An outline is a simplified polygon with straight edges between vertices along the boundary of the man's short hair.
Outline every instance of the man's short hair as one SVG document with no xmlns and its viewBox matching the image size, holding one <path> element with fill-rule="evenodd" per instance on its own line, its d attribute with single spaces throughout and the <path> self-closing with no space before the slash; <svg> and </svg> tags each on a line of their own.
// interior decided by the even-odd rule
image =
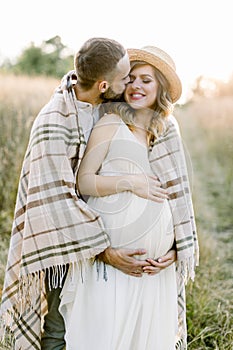
<svg viewBox="0 0 233 350">
<path fill-rule="evenodd" d="M 83 89 L 86 90 L 90 89 L 96 81 L 101 80 L 107 80 L 111 82 L 117 72 L 116 67 L 119 61 L 125 56 L 126 52 L 125 48 L 121 44 L 116 41 L 112 39 L 102 38 L 91 38 L 85 42 L 75 56 L 74 60 L 74 64 L 75 68 L 78 78 L 78 82 Z"/>
</svg>

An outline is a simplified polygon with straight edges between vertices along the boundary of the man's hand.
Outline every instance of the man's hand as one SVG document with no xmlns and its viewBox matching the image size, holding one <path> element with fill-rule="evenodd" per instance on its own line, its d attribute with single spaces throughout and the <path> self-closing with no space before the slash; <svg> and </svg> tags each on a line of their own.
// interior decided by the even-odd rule
<svg viewBox="0 0 233 350">
<path fill-rule="evenodd" d="M 162 270 L 169 266 L 176 261 L 177 256 L 176 254 L 176 250 L 174 249 L 170 249 L 167 254 L 161 257 L 156 260 L 149 258 L 145 260 L 150 263 L 150 266 L 147 266 L 143 267 L 143 271 L 144 273 L 148 273 L 150 275 L 154 275 L 158 273 Z"/>
<path fill-rule="evenodd" d="M 99 259 L 107 264 L 111 265 L 116 268 L 129 275 L 137 277 L 141 277 L 143 272 L 143 267 L 144 269 L 147 265 L 149 267 L 151 265 L 149 261 L 143 260 L 139 260 L 135 257 L 133 256 L 139 256 L 146 254 L 146 251 L 143 249 L 130 249 L 120 248 L 116 249 L 111 247 L 108 247 L 105 251 L 98 255 Z"/>
</svg>

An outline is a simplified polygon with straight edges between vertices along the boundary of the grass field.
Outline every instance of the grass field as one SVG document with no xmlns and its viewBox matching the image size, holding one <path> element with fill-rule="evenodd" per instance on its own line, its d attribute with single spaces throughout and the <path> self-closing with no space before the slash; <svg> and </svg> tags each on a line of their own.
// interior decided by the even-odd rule
<svg viewBox="0 0 233 350">
<path fill-rule="evenodd" d="M 233 143 L 232 139 L 233 131 L 233 103 L 232 98 L 223 98 L 216 100 L 201 99 L 176 111 L 176 116 L 179 121 L 184 142 L 186 149 L 187 159 L 191 159 L 190 164 L 190 175 L 200 243 L 200 265 L 197 271 L 195 283 L 189 283 L 187 290 L 187 313 L 189 349 L 198 350 L 212 349 L 227 350 L 233 350 L 233 306 L 232 297 L 233 293 L 232 272 L 233 257 L 232 252 L 233 245 L 232 241 L 233 235 L 232 201 L 233 191 L 233 170 L 232 153 Z"/>
<path fill-rule="evenodd" d="M 232 275 L 233 221 L 232 208 L 233 186 L 233 164 L 232 160 L 233 142 L 233 104 L 232 97 L 213 99 L 201 99 L 183 106 L 177 106 L 175 113 L 180 126 L 188 161 L 190 177 L 199 236 L 201 254 L 200 265 L 197 270 L 195 283 L 189 283 L 187 289 L 187 314 L 189 350 L 233 350 L 233 336 L 233 290 Z M 38 111 L 48 100 L 57 84 L 54 79 L 35 78 L 8 76 L 0 76 L 0 120 L 1 124 L 0 145 L 0 218 L 0 292 L 2 287 L 12 219 L 19 174 L 32 122 Z"/>
</svg>

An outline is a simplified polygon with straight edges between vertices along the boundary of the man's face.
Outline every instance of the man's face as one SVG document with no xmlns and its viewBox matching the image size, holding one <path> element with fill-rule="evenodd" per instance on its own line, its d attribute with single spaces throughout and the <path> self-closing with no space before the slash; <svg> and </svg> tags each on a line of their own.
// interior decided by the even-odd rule
<svg viewBox="0 0 233 350">
<path fill-rule="evenodd" d="M 120 97 L 124 91 L 126 86 L 129 81 L 130 64 L 128 56 L 128 54 L 126 54 L 118 63 L 117 68 L 118 72 L 107 91 L 101 95 L 101 98 L 108 100 L 109 99 L 116 99 Z"/>
</svg>

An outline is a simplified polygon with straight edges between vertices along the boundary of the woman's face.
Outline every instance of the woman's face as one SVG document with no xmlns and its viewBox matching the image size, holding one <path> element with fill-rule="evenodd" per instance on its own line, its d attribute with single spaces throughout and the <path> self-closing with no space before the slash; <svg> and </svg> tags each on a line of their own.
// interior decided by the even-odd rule
<svg viewBox="0 0 233 350">
<path fill-rule="evenodd" d="M 133 67 L 130 73 L 130 81 L 127 85 L 125 90 L 124 97 L 127 103 L 128 103 L 135 109 L 149 108 L 154 109 L 155 105 L 158 87 L 158 82 L 155 76 L 154 70 L 152 66 L 148 64 L 144 65 L 137 65 Z"/>
</svg>

